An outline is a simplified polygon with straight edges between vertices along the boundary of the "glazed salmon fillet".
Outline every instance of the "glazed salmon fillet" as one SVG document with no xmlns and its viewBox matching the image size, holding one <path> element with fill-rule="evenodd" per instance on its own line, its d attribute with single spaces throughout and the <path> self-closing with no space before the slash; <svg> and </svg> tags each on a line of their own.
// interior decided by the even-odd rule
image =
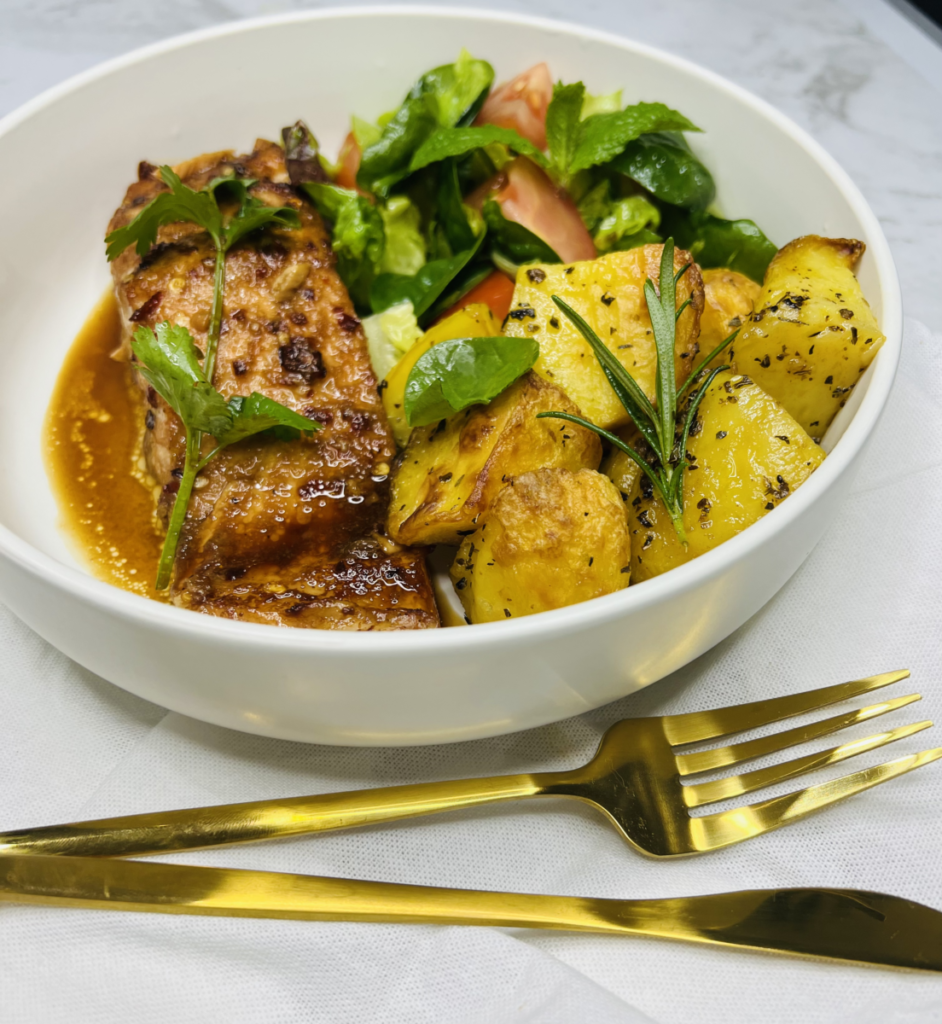
<svg viewBox="0 0 942 1024">
<path fill-rule="evenodd" d="M 249 156 L 223 152 L 203 155 L 174 168 L 186 184 L 197 190 L 221 175 L 257 179 L 250 193 L 269 205 L 294 207 L 302 221 L 299 229 L 267 228 L 246 237 L 227 254 L 225 304 L 213 385 L 227 398 L 258 391 L 321 425 L 313 435 L 289 442 L 259 436 L 232 446 L 215 457 L 197 479 L 177 554 L 171 596 L 178 606 L 218 616 L 293 627 L 357 630 L 429 628 L 440 624 L 423 552 L 395 545 L 385 534 L 389 474 L 396 447 L 377 390 L 362 328 L 336 270 L 328 236 L 317 211 L 290 184 L 281 147 L 261 140 Z M 213 292 L 214 247 L 207 235 L 194 225 L 174 224 L 161 228 L 155 246 L 141 259 L 130 247 L 111 265 L 123 326 L 123 354 L 130 359 L 130 338 L 136 328 L 168 321 L 188 327 L 198 346 L 204 347 Z M 145 466 L 159 488 L 157 515 L 167 521 L 184 462 L 184 430 L 175 413 L 138 373 L 133 373 L 141 393 Z M 144 163 L 109 226 L 109 232 L 126 224 L 165 187 L 154 167 Z"/>
</svg>

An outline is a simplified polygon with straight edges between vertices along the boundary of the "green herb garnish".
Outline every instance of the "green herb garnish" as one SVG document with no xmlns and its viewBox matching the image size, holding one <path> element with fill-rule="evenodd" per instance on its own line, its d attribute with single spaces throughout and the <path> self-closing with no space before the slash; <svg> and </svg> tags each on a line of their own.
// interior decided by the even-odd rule
<svg viewBox="0 0 942 1024">
<path fill-rule="evenodd" d="M 271 431 L 281 438 L 291 438 L 320 429 L 320 425 L 258 393 L 226 400 L 210 383 L 200 363 L 200 354 L 187 328 L 163 322 L 154 330 L 139 326 L 130 345 L 139 362 L 139 372 L 178 415 L 185 429 L 185 462 L 160 559 L 155 589 L 162 590 L 169 585 L 180 535 L 196 476 L 218 452 L 232 444 L 265 431 Z M 207 455 L 201 456 L 202 438 L 204 434 L 214 437 L 215 445 Z"/>
<path fill-rule="evenodd" d="M 155 588 L 161 591 L 169 585 L 180 534 L 196 475 L 219 450 L 241 439 L 271 428 L 310 432 L 319 426 L 260 394 L 226 401 L 212 385 L 223 310 L 226 253 L 247 234 L 271 223 L 291 228 L 300 226 L 299 216 L 293 208 L 268 206 L 248 193 L 252 180 L 220 177 L 200 191 L 186 186 L 169 166 L 162 166 L 159 173 L 170 191 L 160 193 L 127 225 L 110 233 L 105 239 L 107 259 L 113 261 L 132 244 L 143 258 L 155 243 L 160 226 L 180 222 L 196 224 L 209 234 L 215 249 L 213 301 L 202 364 L 193 338 L 185 328 L 167 323 L 159 324 L 156 332 L 139 327 L 131 344 L 142 375 L 177 413 L 183 423 L 186 435 L 185 462 L 160 560 Z M 204 458 L 200 458 L 204 433 L 213 437 L 217 446 Z M 220 201 L 228 208 L 233 211 L 224 213 Z"/>
<path fill-rule="evenodd" d="M 686 401 L 686 409 L 681 411 L 685 394 L 707 367 L 737 335 L 735 331 L 699 364 L 683 386 L 677 387 L 675 364 L 676 323 L 689 302 L 689 298 L 676 309 L 676 284 L 692 264 L 688 263 L 674 274 L 674 239 L 668 239 L 664 244 L 660 266 L 659 288 L 648 278 L 644 290 L 656 346 L 656 407 L 613 353 L 607 348 L 587 322 L 557 295 L 552 296 L 554 302 L 579 331 L 591 347 L 613 389 L 655 457 L 653 464 L 614 434 L 578 416 L 555 411 L 538 414 L 538 418 L 553 417 L 576 423 L 594 432 L 628 455 L 644 472 L 663 501 L 681 542 L 687 544 L 683 523 L 683 474 L 687 465 L 686 443 L 701 401 L 716 375 L 729 366 L 721 366 L 711 370 Z"/>
<path fill-rule="evenodd" d="M 671 232 L 679 245 L 691 252 L 698 264 L 703 268 L 724 267 L 737 271 L 761 284 L 766 270 L 777 248 L 754 222 L 748 219 L 727 220 L 704 211 L 685 210 L 667 207 L 663 212 L 664 230 Z"/>
<path fill-rule="evenodd" d="M 507 388 L 533 365 L 539 354 L 539 345 L 535 340 L 495 336 L 447 340 L 434 345 L 418 359 L 407 379 L 404 397 L 404 409 L 409 426 L 420 426 L 444 419 L 472 405 L 487 403 Z"/>
</svg>

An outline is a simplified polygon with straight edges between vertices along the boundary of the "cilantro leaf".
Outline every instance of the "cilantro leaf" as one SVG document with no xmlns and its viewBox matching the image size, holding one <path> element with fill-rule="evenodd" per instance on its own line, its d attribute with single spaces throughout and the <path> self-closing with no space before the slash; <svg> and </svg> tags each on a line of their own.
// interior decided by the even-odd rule
<svg viewBox="0 0 942 1024">
<path fill-rule="evenodd" d="M 404 408 L 409 426 L 422 426 L 450 416 L 471 405 L 486 403 L 504 390 L 531 367 L 539 355 L 539 344 L 534 340 L 499 336 L 450 340 L 434 345 L 417 360 L 407 379 L 404 397 Z"/>
<path fill-rule="evenodd" d="M 474 127 L 440 128 L 428 137 L 413 154 L 409 168 L 410 173 L 429 165 L 451 157 L 463 156 L 477 149 L 496 143 L 503 144 L 516 153 L 527 156 L 542 167 L 547 167 L 547 159 L 539 149 L 512 129 L 493 125 L 485 125 Z"/>
<path fill-rule="evenodd" d="M 570 168 L 580 138 L 582 125 L 581 114 L 585 97 L 585 88 L 582 81 L 567 85 L 559 82 L 554 86 L 552 99 L 547 110 L 546 121 L 546 129 L 551 165 L 563 183 L 568 182 Z"/>
<path fill-rule="evenodd" d="M 131 245 L 136 243 L 136 253 L 143 258 L 156 240 L 158 229 L 164 225 L 176 222 L 186 222 L 198 225 L 208 231 L 217 247 L 222 245 L 223 224 L 222 217 L 213 193 L 208 190 L 196 191 L 185 185 L 169 166 L 161 166 L 160 171 L 161 179 L 169 186 L 169 191 L 160 193 L 128 224 L 110 233 L 105 239 L 107 260 L 112 261 Z"/>
<path fill-rule="evenodd" d="M 642 102 L 615 113 L 594 114 L 580 124 L 579 136 L 568 169 L 569 175 L 595 165 L 608 162 L 620 153 L 628 143 L 647 133 L 671 131 L 696 131 L 700 130 L 683 115 L 661 103 L 646 103 Z"/>
<path fill-rule="evenodd" d="M 301 226 L 300 218 L 296 210 L 289 206 L 279 207 L 270 206 L 251 196 L 245 196 L 235 216 L 225 225 L 223 247 L 226 252 L 249 233 L 268 225 L 277 225 L 289 228 L 297 228 Z"/>
<path fill-rule="evenodd" d="M 177 414 L 188 431 L 194 430 L 218 437 L 230 429 L 232 414 L 223 398 L 206 379 L 199 361 L 199 353 L 187 328 L 165 322 L 157 325 L 156 332 L 146 327 L 140 327 L 135 331 L 131 347 L 140 364 L 140 372 Z"/>
<path fill-rule="evenodd" d="M 294 440 L 302 433 L 309 433 L 322 428 L 319 423 L 312 421 L 281 404 L 257 392 L 253 392 L 247 397 L 237 396 L 230 399 L 228 405 L 232 418 L 230 428 L 221 436 L 215 434 L 219 449 L 266 431 L 283 440 Z"/>
</svg>

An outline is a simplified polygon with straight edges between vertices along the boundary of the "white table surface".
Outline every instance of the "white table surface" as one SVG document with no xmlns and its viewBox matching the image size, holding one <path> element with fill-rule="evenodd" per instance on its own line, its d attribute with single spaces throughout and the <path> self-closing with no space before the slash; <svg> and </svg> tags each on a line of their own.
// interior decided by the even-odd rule
<svg viewBox="0 0 942 1024">
<path fill-rule="evenodd" d="M 581 0 L 577 13 L 563 0 L 503 0 L 499 6 L 598 26 L 672 50 L 728 76 L 781 108 L 832 152 L 856 180 L 884 225 L 901 275 L 906 312 L 938 331 L 942 312 L 942 197 L 942 52 L 878 0 L 726 0 Z M 42 753 L 47 748 L 69 756 L 81 781 L 89 813 L 144 810 L 134 804 L 133 769 L 136 748 L 164 718 L 164 711 L 112 688 L 79 669 L 65 670 L 60 657 L 0 610 L 0 658 L 7 687 L 19 674 L 49 674 L 51 690 L 29 698 L 11 694 L 6 719 L 0 722 L 0 807 L 33 808 L 35 822 L 0 820 L 1 828 L 63 819 L 75 806 L 58 792 Z M 0 0 L 0 115 L 61 80 L 104 59 L 167 36 L 235 18 L 322 5 L 231 0 Z M 174 749 L 208 772 L 205 801 L 246 798 L 228 790 L 223 770 L 253 764 L 286 793 L 303 784 L 304 772 L 325 764 L 316 749 L 211 731 L 173 715 L 166 764 L 167 793 L 173 793 Z M 719 990 L 699 1012 L 696 996 L 679 984 L 676 991 L 646 992 L 642 983 L 595 964 L 588 951 L 605 949 L 594 940 L 549 936 L 529 940 L 660 1021 L 751 1020 L 730 992 L 726 1011 Z M 836 679 L 851 657 L 848 675 L 881 661 L 881 651 L 897 662 L 897 646 L 876 638 L 853 656 L 836 640 L 825 678 Z M 633 704 L 631 713 L 688 709 L 681 691 L 698 672 L 696 664 L 680 680 L 663 682 L 651 696 Z M 879 1019 L 919 1022 L 941 1019 L 939 990 L 912 983 L 913 1003 Z M 377 862 L 395 876 L 396 849 L 413 841 L 410 831 L 399 829 L 387 860 L 358 862 L 356 837 L 338 838 L 336 849 L 350 850 L 350 873 L 377 877 Z M 451 757 L 439 747 L 442 775 L 476 774 L 492 767 L 476 757 L 496 747 L 464 745 Z M 517 747 L 504 745 L 500 770 L 540 768 L 532 734 L 523 734 Z M 389 752 L 361 772 L 364 785 L 386 764 L 390 782 L 413 778 L 409 752 Z M 50 700 L 44 740 L 17 735 L 8 723 L 28 717 L 30 701 Z M 496 887 L 502 872 L 484 861 L 465 878 L 439 879 L 432 865 L 423 881 Z M 869 972 L 848 973 L 848 1001 L 863 1012 L 869 991 L 880 999 L 880 985 Z M 590 892 L 598 875 L 573 852 L 567 860 L 566 886 Z M 816 983 L 823 975 L 757 959 L 772 980 Z M 828 550 L 816 552 L 806 573 L 821 573 L 822 560 L 857 551 L 831 536 Z M 647 889 L 653 868 L 626 855 L 625 868 Z M 345 782 L 359 773 L 357 755 L 352 751 L 335 764 Z M 529 850 L 506 857 L 507 870 L 541 854 L 537 833 Z M 485 819 L 469 816 L 453 835 L 472 846 L 471 831 Z M 801 1020 L 845 1020 L 839 1015 L 795 1006 Z M 127 1020 L 76 1007 L 72 1020 Z M 821 865 L 830 885 L 838 884 L 847 863 Z M 885 452 L 870 463 L 889 480 L 893 454 Z M 83 730 L 114 739 L 93 749 L 82 741 Z M 706 655 L 704 673 L 727 659 L 735 636 L 716 658 Z M 938 648 L 931 647 L 922 662 L 938 676 Z M 120 764 L 125 772 L 120 791 L 108 785 Z M 876 548 L 876 558 L 897 557 L 888 542 Z M 769 679 L 782 680 L 788 671 L 769 664 Z M 313 1020 L 314 1016 L 284 1012 L 278 1020 Z M 588 818 L 579 818 L 573 836 L 587 835 Z M 0 929 L 0 978 L 7 951 Z M 782 863 L 784 884 L 800 884 Z M 790 606 L 789 589 L 777 609 L 788 615 Z M 686 961 L 671 948 L 664 956 L 679 965 Z M 14 1005 L 27 1006 L 30 996 L 20 991 Z M 894 888 L 889 866 L 884 877 L 884 888 Z M 547 760 L 563 756 L 560 749 L 548 749 Z M 768 1020 L 773 996 L 760 1016 Z M 625 949 L 626 976 L 633 961 Z M 930 556 L 942 563 L 936 544 Z M 733 868 L 744 849 L 727 862 Z M 0 1021 L 6 996 L 0 993 Z"/>
</svg>

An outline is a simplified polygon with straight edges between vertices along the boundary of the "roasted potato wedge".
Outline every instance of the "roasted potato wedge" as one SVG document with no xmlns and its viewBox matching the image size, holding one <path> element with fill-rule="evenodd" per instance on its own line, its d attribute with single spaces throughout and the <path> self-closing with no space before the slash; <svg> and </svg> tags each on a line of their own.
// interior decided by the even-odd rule
<svg viewBox="0 0 942 1024">
<path fill-rule="evenodd" d="M 688 541 L 686 548 L 679 540 L 668 513 L 646 477 L 642 477 L 628 509 L 632 549 L 632 582 L 641 582 L 695 558 L 727 540 L 761 518 L 797 489 L 824 460 L 825 453 L 786 411 L 747 376 L 724 371 L 716 376 L 698 410 L 696 422 L 687 445 L 689 465 L 684 478 L 684 527 Z"/>
<path fill-rule="evenodd" d="M 411 433 L 404 409 L 404 394 L 408 376 L 418 359 L 436 343 L 457 338 L 495 336 L 501 334 L 500 325 L 489 308 L 481 302 L 467 306 L 435 324 L 409 349 L 389 372 L 381 387 L 381 391 L 384 407 L 398 445 L 404 447 Z"/>
<path fill-rule="evenodd" d="M 854 268 L 865 248 L 863 242 L 810 235 L 794 240 L 777 253 L 767 270 L 757 308 L 733 344 L 730 359 L 736 371 L 747 374 L 786 409 L 812 437 L 819 440 L 885 339 L 854 275 Z"/>
<path fill-rule="evenodd" d="M 599 437 L 584 428 L 561 420 L 536 418 L 540 412 L 557 410 L 579 415 L 579 410 L 558 387 L 529 372 L 486 406 L 476 405 L 441 423 L 415 428 L 405 451 L 398 458 L 393 477 L 388 528 L 393 539 L 406 545 L 458 544 L 467 533 L 474 530 L 480 516 L 510 479 L 520 474 L 543 467 L 561 467 L 573 470 L 597 467 L 602 456 Z"/>
<path fill-rule="evenodd" d="M 761 286 L 741 273 L 724 268 L 702 269 L 704 293 L 704 306 L 700 319 L 700 332 L 699 339 L 701 359 L 717 347 L 735 330 L 744 326 L 753 312 L 761 290 Z M 724 351 L 714 362 L 717 366 L 729 361 L 728 351 Z"/>
<path fill-rule="evenodd" d="M 503 488 L 480 522 L 478 531 L 464 539 L 451 569 L 451 577 L 471 623 L 497 621 L 566 606 L 624 589 L 629 583 L 631 549 L 623 502 L 618 491 L 608 478 L 587 468 L 574 472 L 561 467 L 524 473 Z"/>
<path fill-rule="evenodd" d="M 587 342 L 551 300 L 555 293 L 583 316 L 651 398 L 655 394 L 656 352 L 644 294 L 646 279 L 658 280 L 662 245 L 649 244 L 627 251 L 614 252 L 594 260 L 565 265 L 544 264 L 519 269 L 511 309 L 503 327 L 505 335 L 537 338 L 541 352 L 533 370 L 563 389 L 589 420 L 606 429 L 626 424 L 630 421 Z M 687 378 L 698 350 L 699 317 L 703 306 L 703 287 L 699 269 L 694 263 L 677 284 L 677 306 L 689 297 L 691 301 L 677 323 L 676 359 L 678 381 Z M 676 249 L 674 268 L 679 269 L 693 260 L 689 253 Z"/>
</svg>

